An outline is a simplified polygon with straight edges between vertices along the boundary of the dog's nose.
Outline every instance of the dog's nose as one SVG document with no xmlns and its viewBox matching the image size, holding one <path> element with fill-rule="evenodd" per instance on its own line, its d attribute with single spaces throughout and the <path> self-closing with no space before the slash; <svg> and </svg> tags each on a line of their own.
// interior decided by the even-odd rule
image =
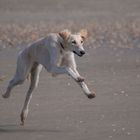
<svg viewBox="0 0 140 140">
<path fill-rule="evenodd" d="M 83 55 L 85 54 L 85 51 L 81 50 L 83 51 L 80 51 L 80 54 Z"/>
</svg>

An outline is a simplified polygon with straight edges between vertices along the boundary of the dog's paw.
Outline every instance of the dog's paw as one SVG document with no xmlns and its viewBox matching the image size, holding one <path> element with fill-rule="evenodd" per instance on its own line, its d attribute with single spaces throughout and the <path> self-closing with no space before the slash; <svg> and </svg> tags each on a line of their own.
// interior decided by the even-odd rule
<svg viewBox="0 0 140 140">
<path fill-rule="evenodd" d="M 76 81 L 79 82 L 84 82 L 85 78 L 84 80 L 84 77 L 80 77 L 82 76 L 78 77 Z"/>
<path fill-rule="evenodd" d="M 23 121 L 19 124 L 22 126 L 24 126 L 24 121 Z"/>
<path fill-rule="evenodd" d="M 23 126 L 24 126 L 25 122 L 25 113 L 23 111 L 20 116 L 21 121 L 20 125 Z"/>
<path fill-rule="evenodd" d="M 54 73 L 52 73 L 52 77 L 55 77 L 59 74 Z"/>
<path fill-rule="evenodd" d="M 10 96 L 9 94 L 3 94 L 2 97 L 6 99 L 7 98 L 11 97 Z"/>
<path fill-rule="evenodd" d="M 92 99 L 96 97 L 96 94 L 94 92 L 89 94 L 86 96 L 90 99 Z"/>
</svg>

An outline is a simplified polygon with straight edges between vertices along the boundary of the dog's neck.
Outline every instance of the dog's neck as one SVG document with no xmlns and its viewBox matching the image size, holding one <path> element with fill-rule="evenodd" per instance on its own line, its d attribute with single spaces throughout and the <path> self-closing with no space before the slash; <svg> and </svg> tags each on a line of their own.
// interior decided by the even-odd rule
<svg viewBox="0 0 140 140">
<path fill-rule="evenodd" d="M 65 49 L 66 51 L 65 47 L 66 49 L 65 44 L 65 43 L 62 37 L 58 34 L 58 38 L 59 42 L 60 50 L 64 51 Z"/>
<path fill-rule="evenodd" d="M 65 52 L 65 48 L 62 42 L 61 41 L 59 42 L 60 54 L 63 54 Z"/>
<path fill-rule="evenodd" d="M 60 46 L 63 51 L 65 49 L 63 44 L 61 43 L 63 42 L 60 42 Z"/>
</svg>

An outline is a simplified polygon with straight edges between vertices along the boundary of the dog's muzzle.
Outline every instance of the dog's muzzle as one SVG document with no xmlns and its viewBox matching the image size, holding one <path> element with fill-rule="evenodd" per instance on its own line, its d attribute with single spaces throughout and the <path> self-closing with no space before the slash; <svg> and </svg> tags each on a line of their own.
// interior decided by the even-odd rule
<svg viewBox="0 0 140 140">
<path fill-rule="evenodd" d="M 85 54 L 85 51 L 80 51 L 80 53 L 78 53 L 75 51 L 72 52 L 81 57 Z"/>
</svg>

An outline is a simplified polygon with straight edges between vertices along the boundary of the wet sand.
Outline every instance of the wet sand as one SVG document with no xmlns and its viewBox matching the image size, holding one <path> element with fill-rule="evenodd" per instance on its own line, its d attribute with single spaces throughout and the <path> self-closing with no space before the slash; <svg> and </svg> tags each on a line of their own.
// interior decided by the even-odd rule
<svg viewBox="0 0 140 140">
<path fill-rule="evenodd" d="M 30 107 L 30 112 L 24 127 L 20 126 L 19 116 L 28 86 L 29 82 L 27 80 L 24 85 L 15 88 L 12 93 L 11 98 L 6 100 L 0 98 L 0 108 L 1 112 L 0 127 L 0 138 L 3 139 L 17 138 L 24 139 L 58 139 L 62 140 L 65 139 L 69 140 L 73 139 L 82 140 L 89 139 L 87 140 L 97 139 L 95 140 L 101 139 L 106 140 L 110 139 L 117 140 L 137 140 L 140 136 L 139 131 L 140 127 L 139 123 L 140 113 L 140 97 L 139 93 L 140 89 L 139 82 L 140 84 L 140 60 L 139 49 L 115 49 L 104 47 L 105 48 L 87 49 L 87 54 L 82 58 L 76 57 L 80 73 L 85 77 L 90 89 L 95 90 L 97 94 L 96 98 L 91 100 L 87 99 L 78 86 L 67 76 L 60 76 L 55 79 L 50 76 L 45 70 L 42 71 L 39 86 L 34 92 Z M 5 78 L 3 82 L 0 82 L 1 93 L 3 93 L 9 79 L 14 74 L 16 57 L 18 50 L 16 49 L 5 49 L 0 52 L 0 57 L 1 73 L 5 74 Z"/>
</svg>

